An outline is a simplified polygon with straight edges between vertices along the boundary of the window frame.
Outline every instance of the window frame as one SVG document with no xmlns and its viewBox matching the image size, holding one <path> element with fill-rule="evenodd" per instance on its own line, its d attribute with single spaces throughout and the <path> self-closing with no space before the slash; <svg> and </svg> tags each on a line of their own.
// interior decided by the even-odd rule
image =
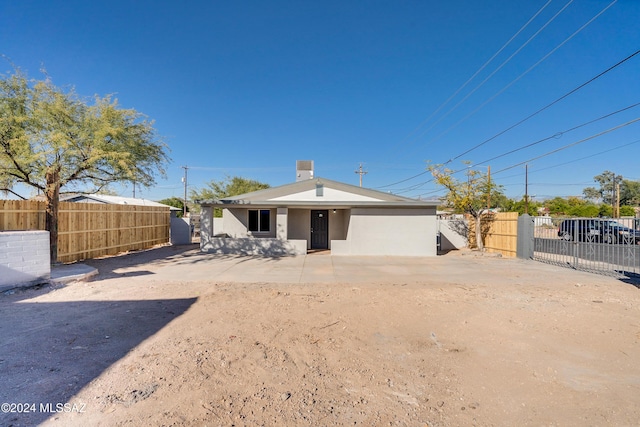
<svg viewBox="0 0 640 427">
<path fill-rule="evenodd" d="M 266 234 L 271 232 L 271 209 L 247 209 L 247 231 L 254 234 Z M 252 214 L 255 214 L 255 218 L 252 220 Z M 252 229 L 252 227 L 255 223 L 255 229 Z"/>
</svg>

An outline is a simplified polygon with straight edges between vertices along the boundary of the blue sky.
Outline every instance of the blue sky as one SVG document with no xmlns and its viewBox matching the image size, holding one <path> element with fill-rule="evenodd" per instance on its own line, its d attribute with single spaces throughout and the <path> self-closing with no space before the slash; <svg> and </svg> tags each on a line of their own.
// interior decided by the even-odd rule
<svg viewBox="0 0 640 427">
<path fill-rule="evenodd" d="M 593 177 L 607 169 L 634 180 L 639 180 L 640 122 L 625 124 L 640 117 L 640 105 L 569 132 L 565 131 L 640 102 L 640 54 L 630 59 L 516 127 L 491 139 L 604 71 L 640 49 L 640 2 L 635 0 L 578 0 L 322 1 L 76 1 L 23 1 L 0 2 L 0 52 L 34 78 L 43 66 L 58 86 L 72 85 L 83 96 L 115 94 L 123 108 L 134 108 L 153 119 L 170 148 L 168 176 L 151 189 L 138 189 L 137 195 L 153 199 L 183 195 L 182 166 L 189 166 L 189 188 L 202 188 L 208 181 L 236 175 L 278 185 L 295 180 L 295 160 L 315 160 L 316 175 L 357 185 L 360 162 L 367 172 L 363 185 L 412 197 L 432 198 L 443 194 L 424 171 L 427 163 L 448 163 L 454 169 L 464 168 L 461 160 L 469 160 L 485 171 L 490 164 L 493 179 L 512 197 L 523 197 L 525 179 L 523 162 L 622 125 L 616 130 L 529 162 L 529 193 L 539 198 L 581 194 L 582 188 L 593 184 Z M 549 139 L 497 159 L 492 158 L 555 135 Z M 131 187 L 113 187 L 120 195 L 131 196 Z M 10 72 L 10 64 L 5 61 L 0 72 Z"/>
</svg>

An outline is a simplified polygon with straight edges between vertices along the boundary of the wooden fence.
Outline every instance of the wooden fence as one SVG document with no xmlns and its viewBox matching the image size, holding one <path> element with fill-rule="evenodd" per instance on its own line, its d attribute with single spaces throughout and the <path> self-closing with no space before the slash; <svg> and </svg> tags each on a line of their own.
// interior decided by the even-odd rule
<svg viewBox="0 0 640 427">
<path fill-rule="evenodd" d="M 481 218 L 481 229 L 485 250 L 491 253 L 499 253 L 506 257 L 516 257 L 517 245 L 517 232 L 518 212 L 501 212 L 499 213 L 484 214 Z M 469 247 L 477 247 L 475 237 L 475 219 L 469 218 Z"/>
<path fill-rule="evenodd" d="M 69 262 L 147 248 L 169 242 L 170 212 L 168 207 L 120 205 L 93 203 L 81 203 L 61 202 L 59 210 L 58 239 L 58 261 Z M 0 231 L 12 230 L 45 229 L 45 203 L 37 201 L 0 200 Z"/>
</svg>

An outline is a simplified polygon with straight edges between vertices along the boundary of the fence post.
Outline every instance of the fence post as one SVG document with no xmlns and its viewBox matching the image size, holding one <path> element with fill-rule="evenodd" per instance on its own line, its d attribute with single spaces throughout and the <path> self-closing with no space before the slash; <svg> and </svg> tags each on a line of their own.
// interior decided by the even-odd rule
<svg viewBox="0 0 640 427">
<path fill-rule="evenodd" d="M 529 214 L 525 214 L 518 217 L 517 237 L 517 257 L 523 259 L 533 259 L 534 251 L 534 222 Z"/>
</svg>

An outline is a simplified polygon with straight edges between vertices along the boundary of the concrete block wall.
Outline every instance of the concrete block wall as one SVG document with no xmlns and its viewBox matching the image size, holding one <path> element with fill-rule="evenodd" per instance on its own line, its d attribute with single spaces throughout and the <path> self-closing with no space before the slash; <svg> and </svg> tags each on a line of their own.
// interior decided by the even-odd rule
<svg viewBox="0 0 640 427">
<path fill-rule="evenodd" d="M 0 231 L 0 290 L 41 283 L 49 280 L 51 271 L 49 247 L 49 232 L 45 231 L 32 230 L 28 231 Z"/>
</svg>

